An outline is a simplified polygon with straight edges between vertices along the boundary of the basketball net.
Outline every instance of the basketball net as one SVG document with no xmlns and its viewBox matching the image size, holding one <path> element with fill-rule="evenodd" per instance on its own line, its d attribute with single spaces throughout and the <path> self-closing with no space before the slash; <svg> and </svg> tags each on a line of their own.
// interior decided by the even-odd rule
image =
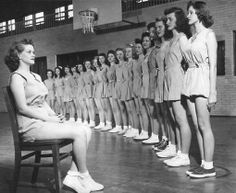
<svg viewBox="0 0 236 193">
<path fill-rule="evenodd" d="M 81 21 L 83 31 L 84 35 L 86 33 L 94 33 L 94 28 L 95 22 L 97 19 L 97 13 L 95 11 L 91 10 L 82 10 L 84 11 L 80 11 L 79 14 Z"/>
</svg>

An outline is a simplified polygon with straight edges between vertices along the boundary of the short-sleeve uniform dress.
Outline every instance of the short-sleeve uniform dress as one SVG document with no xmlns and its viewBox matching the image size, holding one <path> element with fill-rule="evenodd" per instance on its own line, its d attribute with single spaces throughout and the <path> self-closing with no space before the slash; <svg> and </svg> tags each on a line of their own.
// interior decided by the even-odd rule
<svg viewBox="0 0 236 193">
<path fill-rule="evenodd" d="M 48 90 L 45 85 L 41 80 L 41 79 L 38 74 L 33 73 L 31 78 L 27 77 L 23 75 L 18 72 L 13 72 L 11 76 L 15 75 L 15 76 L 19 75 L 20 76 L 25 80 L 24 87 L 26 101 L 27 105 L 31 108 L 36 112 L 47 115 L 48 113 L 45 98 L 48 94 Z M 19 133 L 21 133 L 22 139 L 25 141 L 33 141 L 38 139 L 38 136 L 42 136 L 41 130 L 42 131 L 43 131 L 54 128 L 56 129 L 70 127 L 76 127 L 76 124 L 70 123 L 69 124 L 65 123 L 60 123 L 45 121 L 43 121 L 39 119 L 29 117 L 18 112 L 17 113 L 17 120 L 19 127 Z M 46 140 L 46 135 L 45 138 Z"/>
<path fill-rule="evenodd" d="M 161 46 L 160 46 L 156 55 L 156 61 L 158 66 L 157 75 L 156 87 L 155 92 L 155 96 L 154 101 L 157 103 L 162 103 L 164 99 L 164 62 L 165 52 L 167 48 L 168 44 L 168 41 L 164 41 Z"/>
<path fill-rule="evenodd" d="M 116 72 L 116 66 L 117 65 L 113 64 L 108 68 L 107 75 L 108 82 L 106 92 L 106 97 L 112 97 L 113 95 L 113 93 L 115 89 Z"/>
<path fill-rule="evenodd" d="M 144 57 L 143 53 L 142 55 L 140 55 L 138 59 L 134 64 L 132 69 L 133 73 L 133 97 L 135 98 L 140 97 L 141 91 L 141 87 L 142 71 L 142 64 Z"/>
<path fill-rule="evenodd" d="M 189 39 L 190 44 L 189 48 L 186 52 L 186 58 L 188 62 L 189 66 L 189 67 L 186 72 L 184 77 L 183 88 L 183 92 L 182 90 L 183 95 L 190 97 L 191 96 L 195 95 L 199 95 L 203 96 L 207 98 L 209 97 L 210 88 L 209 69 L 209 58 L 206 43 L 208 33 L 213 31 L 210 29 L 205 29 L 199 33 Z"/>
<path fill-rule="evenodd" d="M 132 99 L 133 97 L 133 93 L 132 89 L 133 85 L 132 86 L 133 79 L 133 75 L 132 73 L 133 63 L 136 61 L 132 60 L 131 61 L 125 62 L 124 63 L 122 67 L 123 81 L 122 80 L 121 91 L 121 100 L 123 101 L 127 101 Z"/>
<path fill-rule="evenodd" d="M 55 98 L 55 83 L 54 79 L 46 79 L 45 81 L 44 79 L 44 84 L 45 84 L 48 90 L 47 100 L 54 100 Z"/>
<path fill-rule="evenodd" d="M 141 94 L 141 98 L 148 99 L 149 97 L 149 86 L 150 76 L 148 63 L 149 55 L 151 54 L 151 50 L 150 52 L 146 53 L 144 57 L 144 59 L 142 63 L 142 81 Z"/>
<path fill-rule="evenodd" d="M 169 42 L 165 56 L 165 69 L 164 88 L 164 100 L 167 101 L 171 101 L 180 100 L 183 86 L 183 82 L 184 72 L 182 67 L 181 64 L 183 58 L 182 51 L 181 51 L 179 39 L 183 36 L 186 36 L 182 33 L 180 33 L 177 38 L 173 41 L 172 40 Z"/>
<path fill-rule="evenodd" d="M 60 97 L 61 98 L 63 99 L 64 85 L 64 83 L 63 78 L 55 78 L 55 82 L 54 80 L 55 86 L 55 96 L 58 101 Z"/>
<path fill-rule="evenodd" d="M 103 73 L 101 69 L 99 67 L 96 72 L 94 74 L 94 98 L 101 99 L 103 95 L 104 91 L 104 86 L 102 78 L 102 73 Z"/>
<path fill-rule="evenodd" d="M 113 98 L 116 99 L 121 99 L 121 90 L 123 79 L 123 75 L 122 70 L 123 62 L 118 64 L 117 63 L 116 70 L 116 77 L 115 88 L 115 92 L 113 94 Z"/>
<path fill-rule="evenodd" d="M 72 101 L 73 97 L 73 90 L 72 92 L 74 84 L 74 79 L 72 75 L 68 75 L 64 77 L 64 89 L 63 98 L 64 102 L 68 102 Z"/>
<path fill-rule="evenodd" d="M 94 97 L 93 96 L 93 77 L 92 70 L 89 70 L 85 72 L 84 71 L 83 78 L 85 84 L 84 89 L 85 97 L 86 99 Z"/>
</svg>

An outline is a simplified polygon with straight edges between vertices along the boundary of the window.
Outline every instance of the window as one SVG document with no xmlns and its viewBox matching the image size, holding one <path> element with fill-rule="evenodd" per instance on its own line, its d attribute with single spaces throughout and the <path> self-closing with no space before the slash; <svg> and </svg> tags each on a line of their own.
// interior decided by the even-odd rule
<svg viewBox="0 0 236 193">
<path fill-rule="evenodd" d="M 5 22 L 1 22 L 0 25 L 0 34 L 6 33 L 6 22 L 4 21 Z"/>
<path fill-rule="evenodd" d="M 55 11 L 55 20 L 58 21 L 65 20 L 65 7 L 64 6 L 62 7 L 56 8 Z"/>
<path fill-rule="evenodd" d="M 27 15 L 29 16 L 25 16 L 25 27 L 27 28 L 28 27 L 32 27 L 33 25 L 33 15 Z"/>
<path fill-rule="evenodd" d="M 218 41 L 217 56 L 217 75 L 222 76 L 220 75 L 225 75 L 225 42 L 223 39 L 222 41 Z"/>
<path fill-rule="evenodd" d="M 40 13 L 36 13 L 35 16 L 36 25 L 44 24 L 44 12 L 38 12 Z"/>
<path fill-rule="evenodd" d="M 73 4 L 69 4 L 71 5 L 68 5 L 68 18 L 73 18 Z"/>
<path fill-rule="evenodd" d="M 11 19 L 13 20 L 8 20 L 8 31 L 14 31 L 15 29 L 15 19 Z"/>
<path fill-rule="evenodd" d="M 233 49 L 234 63 L 234 76 L 236 76 L 236 31 L 233 31 Z"/>
</svg>

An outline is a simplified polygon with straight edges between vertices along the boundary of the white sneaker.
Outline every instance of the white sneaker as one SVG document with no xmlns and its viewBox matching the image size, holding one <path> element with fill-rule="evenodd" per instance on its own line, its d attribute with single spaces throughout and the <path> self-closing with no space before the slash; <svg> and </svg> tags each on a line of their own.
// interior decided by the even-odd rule
<svg viewBox="0 0 236 193">
<path fill-rule="evenodd" d="M 158 135 L 152 134 L 150 138 L 141 142 L 144 144 L 147 145 L 153 145 L 158 143 L 159 141 Z"/>
<path fill-rule="evenodd" d="M 179 156 L 178 154 L 175 158 L 175 159 L 169 161 L 165 164 L 171 167 L 175 167 L 186 166 L 190 165 L 190 160 L 188 156 L 183 156 L 181 153 Z"/>
<path fill-rule="evenodd" d="M 112 125 L 111 124 L 107 124 L 105 127 L 101 128 L 101 131 L 107 131 L 112 129 Z"/>
<path fill-rule="evenodd" d="M 63 184 L 68 187 L 79 193 L 90 193 L 90 189 L 86 188 L 82 183 L 82 181 L 80 177 L 78 176 L 72 176 L 67 174 L 63 181 Z"/>
<path fill-rule="evenodd" d="M 132 139 L 137 140 L 141 140 L 139 141 L 145 140 L 149 138 L 147 131 L 143 131 L 138 135 L 137 135 Z"/>
<path fill-rule="evenodd" d="M 80 178 L 83 180 L 81 180 L 84 187 L 87 187 L 85 188 L 91 191 L 99 191 L 104 189 L 104 186 L 102 184 L 95 182 L 89 174 L 81 175 L 80 173 Z"/>
<path fill-rule="evenodd" d="M 89 126 L 88 121 L 84 121 L 83 123 L 82 121 L 82 125 L 88 127 Z"/>
<path fill-rule="evenodd" d="M 78 118 L 76 122 L 77 124 L 81 125 L 82 123 L 82 119 L 80 118 Z"/>
<path fill-rule="evenodd" d="M 176 159 L 178 159 L 179 155 L 180 157 L 181 152 L 182 151 L 178 150 L 175 156 L 167 159 L 163 161 L 163 163 L 168 164 L 168 162 L 172 162 Z"/>
<path fill-rule="evenodd" d="M 115 127 L 111 130 L 107 131 L 111 133 L 116 133 L 122 131 L 122 130 L 121 126 L 117 126 Z"/>
<path fill-rule="evenodd" d="M 95 126 L 95 122 L 94 121 L 90 121 L 89 126 L 90 128 L 94 128 Z"/>
<path fill-rule="evenodd" d="M 125 137 L 130 138 L 132 138 L 138 135 L 139 134 L 139 130 L 137 129 L 132 128 L 129 132 L 130 133 L 127 132 L 125 136 Z"/>
<path fill-rule="evenodd" d="M 128 128 L 127 132 L 124 134 L 123 135 L 125 138 L 127 134 L 128 135 L 132 130 L 132 128 Z"/>
<path fill-rule="evenodd" d="M 155 154 L 159 157 L 164 158 L 172 157 L 176 156 L 176 146 L 171 144 L 169 145 L 168 145 L 166 149 L 160 152 L 158 152 Z"/>
<path fill-rule="evenodd" d="M 75 121 L 74 117 L 72 117 L 67 121 L 71 122 L 75 122 Z"/>
<path fill-rule="evenodd" d="M 99 125 L 95 126 L 94 129 L 98 130 L 103 128 L 105 126 L 104 122 L 100 122 Z"/>
</svg>

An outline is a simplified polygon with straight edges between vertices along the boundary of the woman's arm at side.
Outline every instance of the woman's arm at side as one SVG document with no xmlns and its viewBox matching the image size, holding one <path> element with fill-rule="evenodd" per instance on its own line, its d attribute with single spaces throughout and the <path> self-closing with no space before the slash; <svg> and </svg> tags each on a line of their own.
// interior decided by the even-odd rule
<svg viewBox="0 0 236 193">
<path fill-rule="evenodd" d="M 207 46 L 209 61 L 210 75 L 209 73 L 210 83 L 210 87 L 209 100 L 209 104 L 216 103 L 217 99 L 216 85 L 217 69 L 217 43 L 215 35 L 216 34 L 212 31 L 208 33 L 207 38 L 206 44 Z"/>
</svg>

